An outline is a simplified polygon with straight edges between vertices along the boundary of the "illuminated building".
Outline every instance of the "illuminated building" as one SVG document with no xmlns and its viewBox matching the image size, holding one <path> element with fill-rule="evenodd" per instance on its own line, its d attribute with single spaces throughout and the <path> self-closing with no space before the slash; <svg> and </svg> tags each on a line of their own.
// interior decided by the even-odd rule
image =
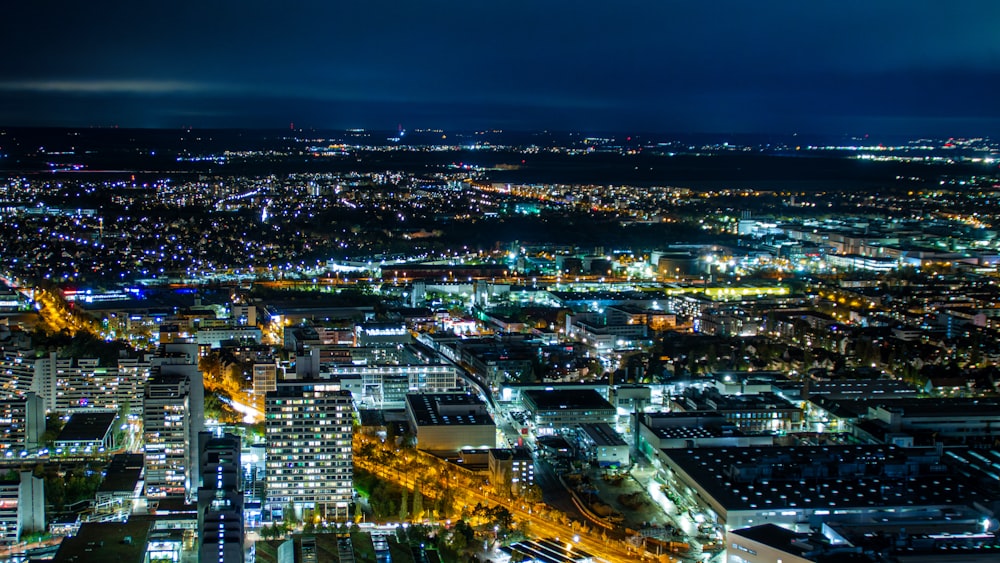
<svg viewBox="0 0 1000 563">
<path fill-rule="evenodd" d="M 198 489 L 198 535 L 200 540 L 199 555 L 202 562 L 217 561 L 221 563 L 242 563 L 244 559 L 243 499 L 241 471 L 241 442 L 239 437 L 229 434 L 216 438 L 210 433 L 204 432 L 199 435 L 199 459 L 201 484 Z"/>
<path fill-rule="evenodd" d="M 193 495 L 193 488 L 198 482 L 197 447 L 198 435 L 204 428 L 204 380 L 198 368 L 198 345 L 191 342 L 176 342 L 164 345 L 160 354 L 151 360 L 154 376 L 146 385 L 143 412 L 146 464 L 147 496 L 153 497 Z"/>
<path fill-rule="evenodd" d="M 565 428 L 574 428 L 582 424 L 593 423 L 615 424 L 617 410 L 595 390 L 537 390 L 533 389 L 521 391 L 521 400 L 528 412 L 536 435 L 552 435 Z"/>
<path fill-rule="evenodd" d="M 496 447 L 496 425 L 488 413 L 485 403 L 476 396 L 460 393 L 438 393 L 434 394 L 406 394 L 406 411 L 408 420 L 416 435 L 417 445 L 420 450 L 439 452 L 455 452 L 463 449 L 492 448 Z"/>
<path fill-rule="evenodd" d="M 41 436 L 45 429 L 45 413 L 43 400 L 34 393 L 27 393 L 23 398 L 0 401 L 0 449 L 7 450 L 23 450 L 37 447 Z"/>
<path fill-rule="evenodd" d="M 143 418 L 145 437 L 145 476 L 147 497 L 183 496 L 190 477 L 191 463 L 189 451 L 192 422 L 190 414 L 191 381 L 188 377 L 176 375 L 160 375 L 150 380 L 146 386 Z"/>
<path fill-rule="evenodd" d="M 40 532 L 45 530 L 45 513 L 44 480 L 33 476 L 31 471 L 20 472 L 15 479 L 0 481 L 0 544 L 11 545 L 19 541 L 24 533 L 34 531 Z"/>
<path fill-rule="evenodd" d="M 285 510 L 291 504 L 300 517 L 303 509 L 311 509 L 332 519 L 342 521 L 347 518 L 353 495 L 353 461 L 352 442 L 353 404 L 351 392 L 342 390 L 338 382 L 311 380 L 291 380 L 277 383 L 276 389 L 265 396 L 265 418 L 266 452 L 265 472 L 268 502 L 271 508 Z"/>
<path fill-rule="evenodd" d="M 503 449 L 491 448 L 489 452 L 488 461 L 491 479 L 495 486 L 499 486 L 502 491 L 511 495 L 520 495 L 526 487 L 534 485 L 535 481 L 534 470 L 534 460 L 527 448 Z"/>
</svg>

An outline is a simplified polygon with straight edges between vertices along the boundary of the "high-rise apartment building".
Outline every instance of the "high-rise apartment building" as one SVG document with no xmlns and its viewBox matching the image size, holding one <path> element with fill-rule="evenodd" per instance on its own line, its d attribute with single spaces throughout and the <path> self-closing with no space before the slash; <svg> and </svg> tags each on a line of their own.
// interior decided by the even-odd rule
<svg viewBox="0 0 1000 563">
<path fill-rule="evenodd" d="M 45 407 L 47 411 L 68 412 L 83 408 L 102 408 L 138 412 L 145 383 L 149 377 L 151 365 L 148 357 L 119 359 L 117 365 L 103 367 L 97 358 L 59 358 L 57 352 L 53 351 L 46 355 L 33 360 L 34 369 L 30 389 L 45 399 Z"/>
<path fill-rule="evenodd" d="M 198 491 L 199 557 L 201 562 L 240 563 L 244 561 L 243 498 L 241 471 L 241 443 L 239 437 L 229 434 L 218 437 L 203 431 L 199 436 L 199 461 L 201 482 Z"/>
<path fill-rule="evenodd" d="M 40 532 L 45 530 L 45 512 L 44 479 L 34 477 L 31 471 L 22 471 L 13 480 L 0 480 L 0 545 L 10 545 L 20 541 L 23 533 L 33 531 Z"/>
<path fill-rule="evenodd" d="M 191 422 L 189 414 L 191 385 L 188 377 L 180 375 L 161 375 L 154 376 L 146 385 L 144 406 L 145 470 L 146 493 L 148 497 L 183 496 L 190 477 L 189 441 Z"/>
<path fill-rule="evenodd" d="M 165 345 L 160 354 L 152 360 L 154 375 L 146 385 L 143 408 L 145 447 L 145 473 L 147 497 L 184 496 L 193 497 L 198 483 L 198 436 L 204 427 L 204 390 L 202 377 L 198 369 L 198 346 L 192 343 L 172 343 Z"/>
<path fill-rule="evenodd" d="M 351 393 L 341 389 L 337 381 L 293 380 L 277 383 L 276 390 L 266 394 L 265 407 L 267 505 L 273 508 L 287 509 L 291 503 L 298 513 L 311 509 L 333 520 L 344 520 L 348 517 L 353 491 L 352 425 L 353 419 L 353 403 Z"/>
<path fill-rule="evenodd" d="M 44 400 L 35 393 L 28 393 L 22 398 L 0 401 L 0 450 L 21 450 L 37 448 L 42 434 L 46 427 Z"/>
</svg>

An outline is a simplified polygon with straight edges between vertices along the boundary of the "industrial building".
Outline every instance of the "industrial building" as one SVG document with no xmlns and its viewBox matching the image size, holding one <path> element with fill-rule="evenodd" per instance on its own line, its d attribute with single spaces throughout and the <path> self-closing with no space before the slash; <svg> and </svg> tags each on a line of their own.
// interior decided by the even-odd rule
<svg viewBox="0 0 1000 563">
<path fill-rule="evenodd" d="M 489 414 L 485 403 L 476 396 L 462 393 L 434 393 L 430 394 L 406 394 L 406 410 L 407 418 L 415 435 L 418 448 L 425 451 L 438 452 L 454 452 L 465 449 L 495 448 L 497 435 L 496 424 Z"/>
</svg>

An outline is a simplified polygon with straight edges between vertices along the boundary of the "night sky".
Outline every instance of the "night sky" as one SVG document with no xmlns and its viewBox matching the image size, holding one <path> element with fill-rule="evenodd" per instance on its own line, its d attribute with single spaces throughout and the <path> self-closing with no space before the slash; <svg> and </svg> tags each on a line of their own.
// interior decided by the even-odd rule
<svg viewBox="0 0 1000 563">
<path fill-rule="evenodd" d="M 161 127 L 247 127 L 382 128 L 486 128 L 597 131 L 868 134 L 1000 136 L 1000 3 L 996 1 L 711 1 L 408 0 L 168 1 L 91 2 L 7 1 L 0 8 L 0 125 Z"/>
</svg>

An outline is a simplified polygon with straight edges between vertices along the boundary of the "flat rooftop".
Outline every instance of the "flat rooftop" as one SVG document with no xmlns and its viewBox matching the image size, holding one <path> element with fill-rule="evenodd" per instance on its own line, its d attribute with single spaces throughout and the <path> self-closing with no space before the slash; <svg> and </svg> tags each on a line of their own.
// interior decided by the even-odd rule
<svg viewBox="0 0 1000 563">
<path fill-rule="evenodd" d="M 773 393 L 768 392 L 756 394 L 734 395 L 708 394 L 704 393 L 697 396 L 684 396 L 671 399 L 676 403 L 682 405 L 689 405 L 693 404 L 700 410 L 731 411 L 756 410 L 799 410 L 796 406 L 785 399 Z"/>
<path fill-rule="evenodd" d="M 52 561 L 56 563 L 105 563 L 110 560 L 119 563 L 141 563 L 145 560 L 147 539 L 153 522 L 148 519 L 133 518 L 127 522 L 83 523 L 77 535 L 65 538 Z"/>
<path fill-rule="evenodd" d="M 808 536 L 808 534 L 797 533 L 786 528 L 770 523 L 766 523 L 761 525 L 735 530 L 730 533 L 752 540 L 765 545 L 787 551 L 791 546 L 794 541 L 802 539 Z"/>
<path fill-rule="evenodd" d="M 116 412 L 83 413 L 79 412 L 72 415 L 56 439 L 55 442 L 95 442 L 103 440 L 111 428 L 117 416 Z"/>
<path fill-rule="evenodd" d="M 101 493 L 130 492 L 136 488 L 138 482 L 141 478 L 144 462 L 143 454 L 124 453 L 114 455 L 108 467 L 104 478 L 96 492 Z"/>
<path fill-rule="evenodd" d="M 626 446 L 627 444 L 621 436 L 611 428 L 611 426 L 605 423 L 599 423 L 597 424 L 584 424 L 580 425 L 580 429 L 598 446 Z"/>
<path fill-rule="evenodd" d="M 489 451 L 489 455 L 495 459 L 502 461 L 510 460 L 515 461 L 532 461 L 533 459 L 527 448 L 491 448 Z"/>
<path fill-rule="evenodd" d="M 494 421 L 485 411 L 485 404 L 475 396 L 457 393 L 450 394 L 406 394 L 407 405 L 414 419 L 419 426 L 460 426 L 494 425 Z M 462 406 L 469 406 L 466 412 L 458 412 Z"/>
<path fill-rule="evenodd" d="M 731 531 L 730 534 L 743 537 L 788 553 L 794 556 L 808 558 L 820 563 L 870 563 L 876 560 L 863 553 L 836 551 L 829 553 L 820 552 L 806 557 L 805 553 L 815 549 L 814 545 L 808 542 L 811 538 L 810 534 L 794 532 L 771 523 Z"/>
<path fill-rule="evenodd" d="M 731 429 L 724 431 L 720 426 L 674 426 L 670 427 L 647 427 L 658 439 L 691 439 L 708 438 L 731 437 L 741 437 L 745 435 L 737 430 Z"/>
<path fill-rule="evenodd" d="M 958 417 L 965 419 L 976 417 L 991 418 L 1000 417 L 1000 398 L 929 398 L 869 396 L 854 398 L 832 398 L 818 396 L 809 398 L 811 402 L 839 417 L 854 418 L 867 416 L 869 408 L 881 407 L 888 410 L 899 410 L 904 417 L 938 418 L 949 417 Z"/>
<path fill-rule="evenodd" d="M 963 504 L 970 501 L 973 493 L 966 479 L 947 472 L 942 463 L 930 463 L 928 453 L 883 445 L 860 445 L 856 446 L 821 446 L 667 449 L 662 450 L 669 460 L 693 479 L 727 510 L 761 510 L 787 508 L 826 508 L 830 509 Z M 941 471 L 922 470 L 919 474 L 907 476 L 907 470 L 940 465 Z"/>
<path fill-rule="evenodd" d="M 869 400 L 869 407 L 881 406 L 886 409 L 900 410 L 905 417 L 982 417 L 993 418 L 1000 417 L 1000 398 L 936 398 L 922 399 L 914 398 L 888 399 Z"/>
<path fill-rule="evenodd" d="M 590 389 L 566 390 L 543 390 L 527 389 L 522 391 L 522 399 L 527 400 L 539 410 L 570 410 L 597 409 L 613 411 L 614 407 L 595 390 Z"/>
<path fill-rule="evenodd" d="M 704 419 L 708 421 L 718 421 L 720 424 L 725 422 L 725 417 L 721 414 L 715 411 L 676 411 L 664 412 L 644 413 L 644 416 L 649 420 L 651 424 L 657 421 L 663 421 L 668 422 L 675 421 L 686 421 L 689 419 Z"/>
</svg>

